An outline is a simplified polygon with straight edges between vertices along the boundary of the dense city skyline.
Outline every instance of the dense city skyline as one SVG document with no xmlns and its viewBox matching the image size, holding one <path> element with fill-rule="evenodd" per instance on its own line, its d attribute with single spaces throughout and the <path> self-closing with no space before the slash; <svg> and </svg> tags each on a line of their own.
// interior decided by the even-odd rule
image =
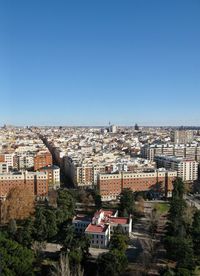
<svg viewBox="0 0 200 276">
<path fill-rule="evenodd" d="M 1 98 L 0 125 L 6 124 L 27 125 L 105 125 L 109 122 L 118 125 L 132 125 L 136 122 L 140 125 L 200 125 L 200 114 L 199 107 L 200 95 L 199 91 L 200 85 L 200 34 L 199 1 L 187 1 L 129 1 L 125 3 L 121 1 L 103 1 L 99 2 L 87 1 L 68 2 L 59 0 L 59 4 L 52 1 L 31 1 L 2 1 L 0 5 L 1 24 L 0 51 L 0 84 Z"/>
</svg>

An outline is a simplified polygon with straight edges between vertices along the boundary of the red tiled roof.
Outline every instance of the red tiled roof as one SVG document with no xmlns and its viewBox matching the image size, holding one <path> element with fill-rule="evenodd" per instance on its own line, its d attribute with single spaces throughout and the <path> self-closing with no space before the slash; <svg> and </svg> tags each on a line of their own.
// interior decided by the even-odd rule
<svg viewBox="0 0 200 276">
<path fill-rule="evenodd" d="M 106 231 L 108 229 L 108 225 L 102 224 L 102 227 L 101 225 L 97 225 L 89 224 L 85 231 L 85 232 L 90 233 L 102 233 Z"/>
<path fill-rule="evenodd" d="M 109 218 L 109 223 L 122 224 L 129 224 L 129 219 L 128 218 L 118 217 L 113 217 Z"/>
</svg>

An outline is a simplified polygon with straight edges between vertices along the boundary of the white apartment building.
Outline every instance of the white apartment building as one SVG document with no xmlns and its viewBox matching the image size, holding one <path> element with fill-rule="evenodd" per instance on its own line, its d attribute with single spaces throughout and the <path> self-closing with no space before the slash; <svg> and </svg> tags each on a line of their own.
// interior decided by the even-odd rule
<svg viewBox="0 0 200 276">
<path fill-rule="evenodd" d="M 31 155 L 25 154 L 21 155 L 20 155 L 16 157 L 17 169 L 19 170 L 24 169 L 28 169 L 34 167 L 34 154 Z"/>
<path fill-rule="evenodd" d="M 5 162 L 0 162 L 0 174 L 8 173 L 8 164 Z"/>
<path fill-rule="evenodd" d="M 182 158 L 171 156 L 172 157 L 168 156 L 161 155 L 159 156 L 155 156 L 155 162 L 156 162 L 158 167 L 163 167 L 167 169 L 171 169 L 177 171 L 177 175 L 183 179 L 183 181 L 192 182 L 198 179 L 198 164 L 195 160 L 187 158 Z"/>
<path fill-rule="evenodd" d="M 174 143 L 179 144 L 184 143 L 182 144 L 190 143 L 192 142 L 194 138 L 193 131 L 191 130 L 177 130 L 175 131 L 174 131 L 173 135 L 173 139 Z"/>
<path fill-rule="evenodd" d="M 155 156 L 163 155 L 168 156 L 174 156 L 178 157 L 187 158 L 193 159 L 199 162 L 200 162 L 200 148 L 199 144 L 183 144 L 179 145 L 169 144 L 162 144 L 160 145 L 154 144 L 150 145 L 146 145 L 142 147 L 141 152 L 142 157 L 147 159 L 153 161 Z"/>
<path fill-rule="evenodd" d="M 13 168 L 14 162 L 14 153 L 7 153 L 9 154 L 4 154 L 4 159 L 7 164 L 8 164 L 8 168 L 11 169 Z"/>
</svg>

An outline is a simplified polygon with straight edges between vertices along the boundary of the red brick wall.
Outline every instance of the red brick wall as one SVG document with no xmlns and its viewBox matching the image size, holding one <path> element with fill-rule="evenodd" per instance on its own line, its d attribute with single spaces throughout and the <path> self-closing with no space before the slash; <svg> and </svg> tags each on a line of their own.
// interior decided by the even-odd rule
<svg viewBox="0 0 200 276">
<path fill-rule="evenodd" d="M 119 195 L 121 192 L 121 179 L 101 179 L 103 180 L 99 180 L 99 186 L 100 194 L 103 196 L 115 195 Z"/>
<path fill-rule="evenodd" d="M 0 162 L 5 162 L 5 158 L 4 154 L 0 154 Z"/>
<path fill-rule="evenodd" d="M 98 181 L 98 185 L 99 191 L 102 196 L 117 195 L 119 195 L 124 188 L 129 188 L 133 191 L 143 191 L 154 190 L 160 192 L 164 194 L 169 190 L 170 192 L 173 188 L 173 181 L 176 177 L 153 177 L 133 178 L 129 177 L 131 178 L 115 179 L 99 179 Z"/>
<path fill-rule="evenodd" d="M 47 152 L 45 153 L 39 154 L 35 156 L 34 161 L 34 170 L 36 171 L 43 167 L 50 165 L 52 165 L 52 157 L 51 153 Z"/>
<path fill-rule="evenodd" d="M 5 197 L 9 192 L 12 188 L 19 187 L 24 187 L 31 190 L 33 194 L 33 195 L 42 196 L 48 193 L 48 180 L 44 179 L 40 180 L 33 179 L 27 180 L 1 180 L 0 178 L 0 197 Z"/>
</svg>

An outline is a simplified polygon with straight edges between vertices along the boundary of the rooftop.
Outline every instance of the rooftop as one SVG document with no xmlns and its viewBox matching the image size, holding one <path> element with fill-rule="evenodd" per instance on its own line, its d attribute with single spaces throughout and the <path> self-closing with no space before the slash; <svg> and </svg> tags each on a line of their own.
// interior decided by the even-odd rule
<svg viewBox="0 0 200 276">
<path fill-rule="evenodd" d="M 107 231 L 105 230 L 107 230 L 109 226 L 104 224 L 97 225 L 89 224 L 85 231 L 85 232 L 90 233 L 103 233 Z"/>
<path fill-rule="evenodd" d="M 119 224 L 123 225 L 124 224 L 129 224 L 129 218 L 119 217 L 112 217 L 109 219 L 109 223 Z"/>
<path fill-rule="evenodd" d="M 87 215 L 83 214 L 78 214 L 72 219 L 75 220 L 80 221 L 84 221 L 91 222 L 92 219 L 90 219 L 92 218 Z"/>
</svg>

